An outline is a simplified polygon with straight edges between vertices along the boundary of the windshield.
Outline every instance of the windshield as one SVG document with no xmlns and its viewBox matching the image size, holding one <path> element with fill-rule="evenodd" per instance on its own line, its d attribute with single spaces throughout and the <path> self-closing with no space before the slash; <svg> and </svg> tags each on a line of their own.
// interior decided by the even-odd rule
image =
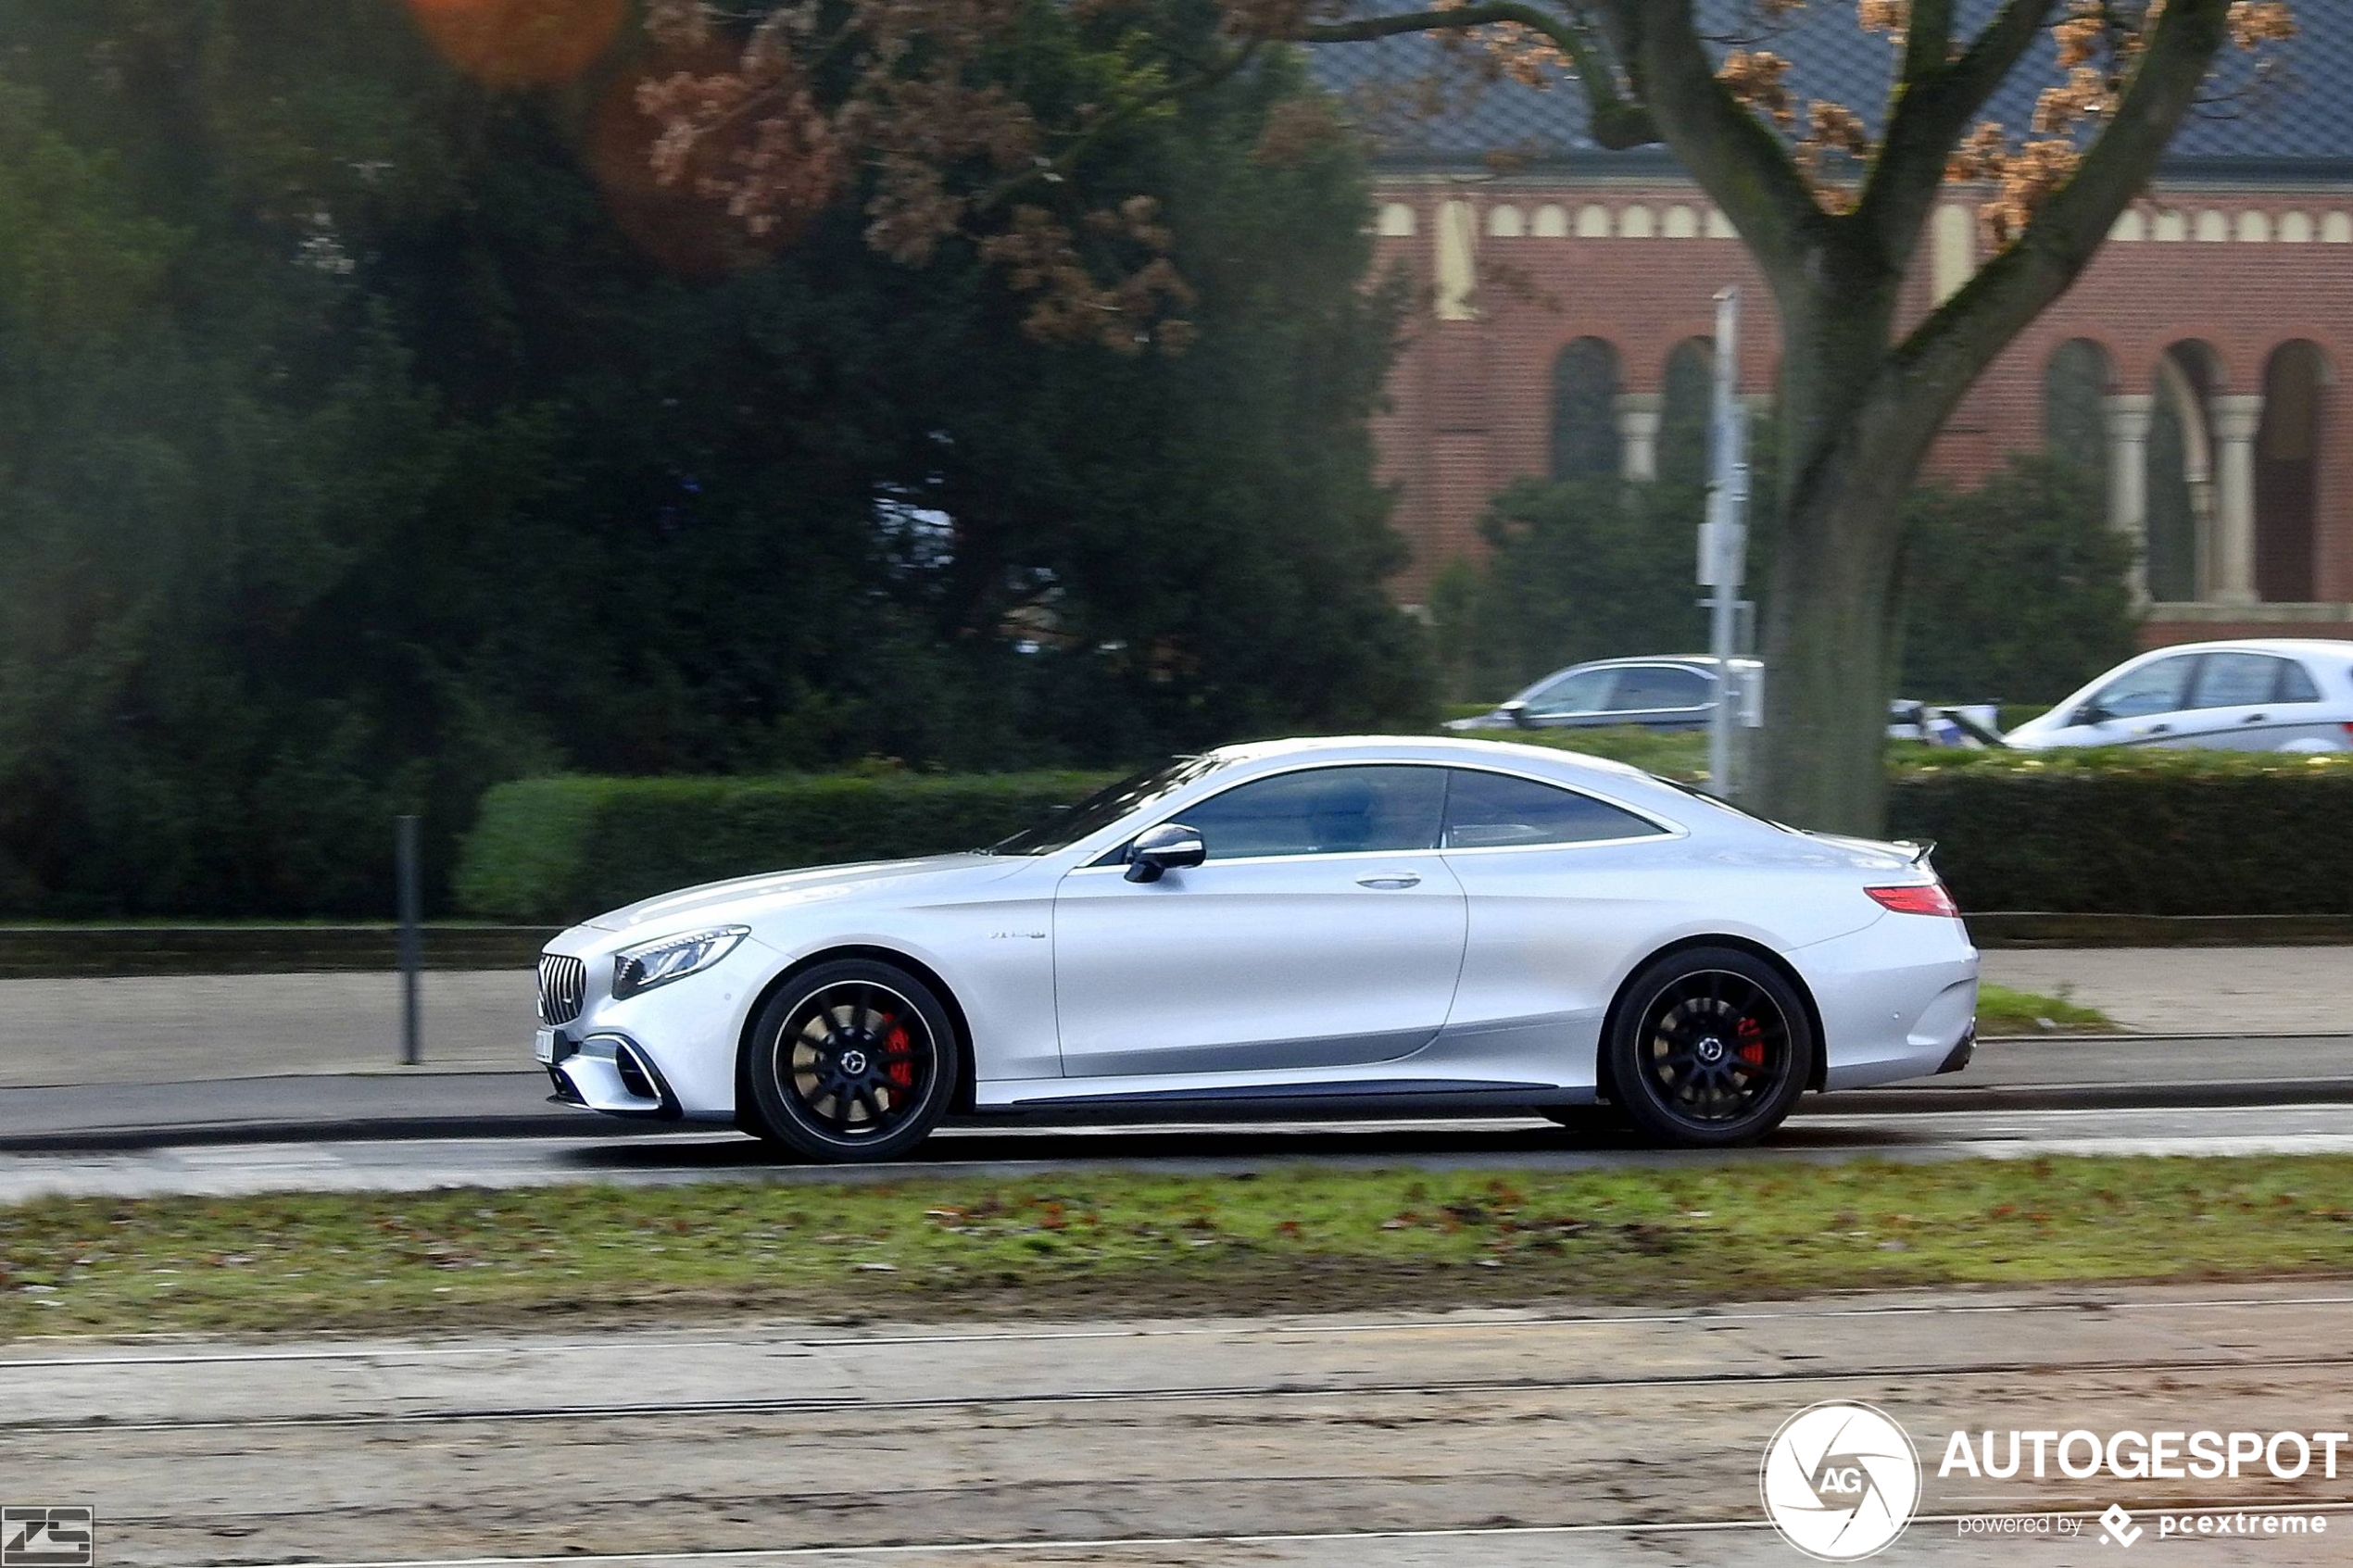
<svg viewBox="0 0 2353 1568">
<path fill-rule="evenodd" d="M 1039 856 L 1066 848 L 1224 765 L 1222 760 L 1210 757 L 1181 758 L 1106 786 L 1050 818 L 991 846 L 988 852 L 1002 855 Z"/>
</svg>

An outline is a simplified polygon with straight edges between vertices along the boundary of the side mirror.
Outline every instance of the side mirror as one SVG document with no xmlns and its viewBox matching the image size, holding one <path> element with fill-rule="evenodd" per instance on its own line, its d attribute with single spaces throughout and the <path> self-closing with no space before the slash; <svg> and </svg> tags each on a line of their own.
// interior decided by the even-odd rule
<svg viewBox="0 0 2353 1568">
<path fill-rule="evenodd" d="M 1125 879 L 1134 884 L 1157 882 L 1169 870 L 1200 866 L 1205 860 L 1205 846 L 1197 830 L 1182 823 L 1164 823 L 1140 834 L 1130 847 Z"/>
<path fill-rule="evenodd" d="M 2082 704 L 2072 716 L 2072 721 L 2079 725 L 2101 725 L 2116 716 L 2095 699 Z"/>
<path fill-rule="evenodd" d="M 1530 718 L 1527 704 L 1523 701 L 1516 699 L 1501 705 L 1496 711 L 1508 719 L 1515 727 L 1522 729 L 1531 729 L 1535 727 Z"/>
</svg>

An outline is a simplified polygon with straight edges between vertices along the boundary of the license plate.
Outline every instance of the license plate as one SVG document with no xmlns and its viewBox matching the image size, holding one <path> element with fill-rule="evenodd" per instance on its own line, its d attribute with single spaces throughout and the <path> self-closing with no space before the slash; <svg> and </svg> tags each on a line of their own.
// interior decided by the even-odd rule
<svg viewBox="0 0 2353 1568">
<path fill-rule="evenodd" d="M 535 1034 L 535 1058 L 541 1064 L 551 1064 L 555 1059 L 555 1030 L 541 1027 Z"/>
</svg>

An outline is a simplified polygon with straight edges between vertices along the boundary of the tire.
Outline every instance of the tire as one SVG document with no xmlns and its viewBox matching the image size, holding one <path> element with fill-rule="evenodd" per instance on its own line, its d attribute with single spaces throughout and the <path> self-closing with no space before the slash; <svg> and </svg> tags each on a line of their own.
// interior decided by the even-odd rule
<svg viewBox="0 0 2353 1568">
<path fill-rule="evenodd" d="M 947 1111 L 961 1073 L 961 1048 L 944 1004 L 925 982 L 894 965 L 861 959 L 821 963 L 782 986 L 760 1010 L 745 1048 L 744 1081 L 749 1092 L 747 1121 L 754 1133 L 807 1159 L 825 1162 L 877 1161 L 897 1158 L 922 1143 Z"/>
<path fill-rule="evenodd" d="M 1674 952 L 1638 972 L 1621 995 L 1604 1047 L 1617 1104 L 1641 1133 L 1662 1143 L 1689 1148 L 1731 1147 L 1757 1141 L 1780 1126 L 1811 1079 L 1818 1047 L 1803 998 L 1775 967 L 1742 949 L 1710 947 Z"/>
</svg>

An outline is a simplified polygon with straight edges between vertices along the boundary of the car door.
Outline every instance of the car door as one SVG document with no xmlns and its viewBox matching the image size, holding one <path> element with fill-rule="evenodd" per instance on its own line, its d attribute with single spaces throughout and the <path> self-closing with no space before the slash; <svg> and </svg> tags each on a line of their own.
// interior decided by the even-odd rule
<svg viewBox="0 0 2353 1568">
<path fill-rule="evenodd" d="M 1691 878 L 1672 874 L 1664 857 L 1681 838 L 1680 830 L 1574 788 L 1507 772 L 1464 769 L 1453 773 L 1441 853 L 1468 900 L 1469 924 L 1465 964 L 1447 1033 L 1513 1060 L 1511 1070 L 1533 1081 L 1567 1083 L 1592 1071 L 1592 1048 L 1617 978 L 1661 927 L 1673 922 L 1678 899 L 1690 897 Z"/>
<path fill-rule="evenodd" d="M 1311 767 L 1248 780 L 1169 817 L 1136 822 L 1139 832 L 1165 819 L 1195 828 L 1207 848 L 1204 862 L 1147 882 L 1127 881 L 1120 853 L 1066 874 L 1057 891 L 1053 926 L 1056 1006 L 1065 1077 L 1264 1072 L 1345 1067 L 1410 1055 L 1442 1027 L 1460 971 L 1466 922 L 1463 893 L 1437 850 L 1446 772 L 1435 766 L 1355 764 Z"/>
<path fill-rule="evenodd" d="M 1609 696 L 1607 711 L 1611 722 L 1659 729 L 1694 729 L 1705 727 L 1711 716 L 1716 683 L 1712 673 L 1691 666 L 1661 663 L 1620 666 Z"/>
<path fill-rule="evenodd" d="M 2045 744 L 2081 746 L 2160 744 L 2175 735 L 2187 711 L 2191 678 L 2201 655 L 2192 653 L 2168 656 L 2134 665 L 2110 678 L 2067 717 L 2068 722 L 2049 735 Z"/>
<path fill-rule="evenodd" d="M 2171 744 L 2229 749 L 2271 749 L 2285 738 L 2280 732 L 2292 718 L 2277 699 L 2291 671 L 2301 672 L 2290 660 L 2276 656 L 2245 651 L 2217 651 L 2205 654 L 2194 676 L 2190 709 Z"/>
<path fill-rule="evenodd" d="M 1525 721 L 1537 727 L 1577 727 L 1605 724 L 1615 721 L 1610 713 L 1613 690 L 1619 672 L 1617 667 L 1572 669 L 1521 697 Z"/>
</svg>

